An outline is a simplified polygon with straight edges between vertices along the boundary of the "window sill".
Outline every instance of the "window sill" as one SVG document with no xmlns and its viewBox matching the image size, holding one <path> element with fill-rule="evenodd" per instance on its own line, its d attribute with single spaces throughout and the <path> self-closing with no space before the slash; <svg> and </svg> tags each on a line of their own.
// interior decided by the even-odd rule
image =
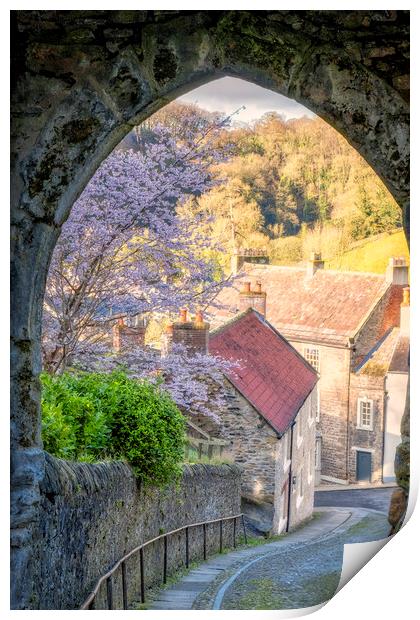
<svg viewBox="0 0 420 620">
<path fill-rule="evenodd" d="M 368 427 L 358 426 L 357 424 L 356 429 L 356 430 L 373 431 L 373 428 L 372 427 Z"/>
</svg>

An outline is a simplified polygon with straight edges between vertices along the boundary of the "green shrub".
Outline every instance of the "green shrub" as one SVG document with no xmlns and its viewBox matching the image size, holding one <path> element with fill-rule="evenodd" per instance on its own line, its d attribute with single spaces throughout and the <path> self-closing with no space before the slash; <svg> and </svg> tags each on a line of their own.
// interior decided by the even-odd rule
<svg viewBox="0 0 420 620">
<path fill-rule="evenodd" d="M 136 474 L 147 484 L 161 485 L 172 480 L 180 473 L 185 437 L 185 420 L 169 395 L 159 387 L 148 382 L 131 379 L 121 370 L 109 374 L 97 373 L 65 373 L 59 376 L 41 375 L 42 389 L 42 436 L 45 450 L 58 457 L 75 460 L 92 462 L 109 458 L 126 460 L 133 468 Z"/>
</svg>

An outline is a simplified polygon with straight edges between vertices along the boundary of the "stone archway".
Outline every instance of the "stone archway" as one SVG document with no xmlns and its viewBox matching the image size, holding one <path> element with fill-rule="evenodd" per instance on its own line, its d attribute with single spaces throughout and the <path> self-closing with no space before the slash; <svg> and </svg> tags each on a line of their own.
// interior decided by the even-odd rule
<svg viewBox="0 0 420 620">
<path fill-rule="evenodd" d="M 43 456 L 40 440 L 39 402 L 40 332 L 43 293 L 49 261 L 62 224 L 74 202 L 102 160 L 133 126 L 182 93 L 222 75 L 231 75 L 252 81 L 301 102 L 341 132 L 379 174 L 404 211 L 405 225 L 408 234 L 409 165 L 408 122 L 408 11 L 14 11 L 12 17 L 12 424 L 12 608 L 34 608 L 30 587 L 33 568 L 32 541 L 39 494 L 38 484 L 43 475 Z"/>
</svg>

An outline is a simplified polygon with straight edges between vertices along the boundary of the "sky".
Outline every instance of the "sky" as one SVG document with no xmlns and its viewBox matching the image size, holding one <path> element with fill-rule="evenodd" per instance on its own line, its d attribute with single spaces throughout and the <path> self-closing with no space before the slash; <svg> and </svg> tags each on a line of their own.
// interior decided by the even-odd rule
<svg viewBox="0 0 420 620">
<path fill-rule="evenodd" d="M 200 107 L 212 111 L 219 111 L 223 113 L 230 114 L 240 107 L 245 105 L 245 109 L 235 116 L 233 120 L 249 123 L 259 118 L 268 111 L 275 111 L 285 116 L 287 120 L 291 118 L 299 118 L 303 116 L 315 117 L 311 111 L 295 101 L 249 82 L 236 78 L 224 77 L 199 87 L 178 99 L 182 102 L 195 103 Z"/>
</svg>

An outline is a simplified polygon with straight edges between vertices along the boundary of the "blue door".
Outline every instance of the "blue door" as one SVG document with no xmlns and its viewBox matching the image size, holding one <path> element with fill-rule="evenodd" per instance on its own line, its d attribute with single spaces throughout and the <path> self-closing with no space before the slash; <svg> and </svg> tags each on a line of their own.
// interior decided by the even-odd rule
<svg viewBox="0 0 420 620">
<path fill-rule="evenodd" d="M 369 452 L 361 451 L 357 451 L 356 476 L 357 481 L 366 481 L 371 482 L 372 454 Z"/>
</svg>

